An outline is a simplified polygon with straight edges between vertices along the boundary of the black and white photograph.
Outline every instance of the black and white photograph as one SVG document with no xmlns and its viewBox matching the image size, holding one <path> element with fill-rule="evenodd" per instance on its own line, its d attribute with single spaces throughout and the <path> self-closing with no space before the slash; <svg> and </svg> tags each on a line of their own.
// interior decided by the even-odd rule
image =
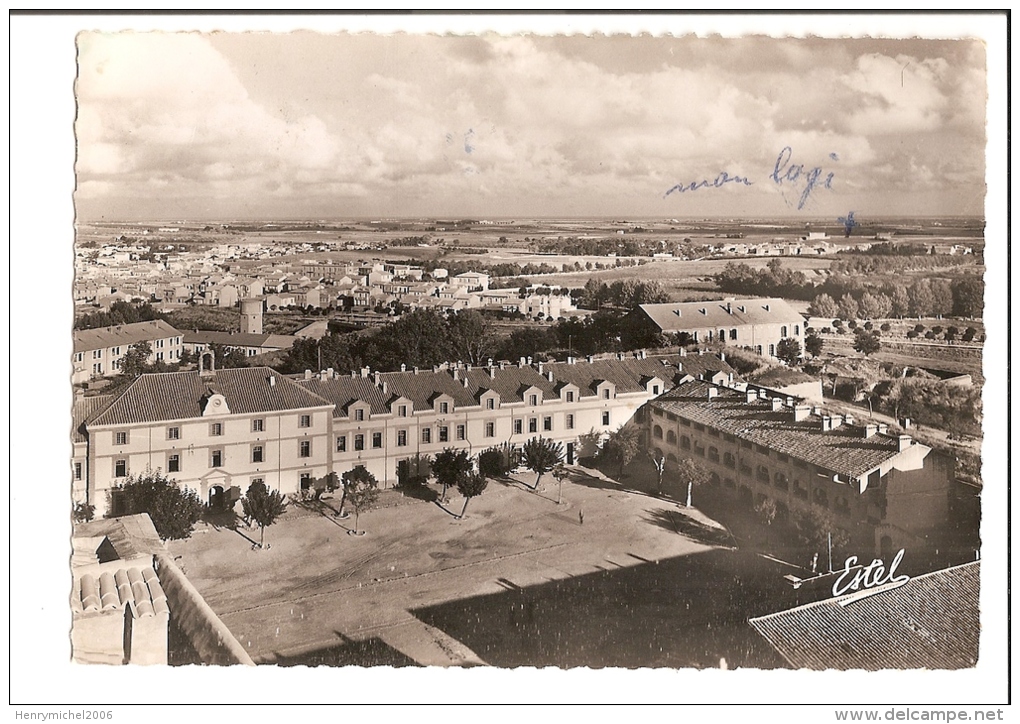
<svg viewBox="0 0 1020 724">
<path fill-rule="evenodd" d="M 12 121 L 12 262 L 11 339 L 47 340 L 11 384 L 11 590 L 26 593 L 49 565 L 22 631 L 48 631 L 16 645 L 31 671 L 66 671 L 67 692 L 11 685 L 11 703 L 116 705 L 317 704 L 323 721 L 340 714 L 328 705 L 385 703 L 696 704 L 704 717 L 747 714 L 726 707 L 772 703 L 787 720 L 1002 720 L 1008 698 L 1008 432 L 1007 13 L 870 15 L 160 15 L 22 16 L 11 24 L 45 43 L 53 68 L 12 69 L 12 96 L 50 99 Z M 45 296 L 28 269 L 53 268 Z M 52 81 L 36 95 L 33 73 Z M 36 135 L 19 149 L 18 128 Z"/>
</svg>

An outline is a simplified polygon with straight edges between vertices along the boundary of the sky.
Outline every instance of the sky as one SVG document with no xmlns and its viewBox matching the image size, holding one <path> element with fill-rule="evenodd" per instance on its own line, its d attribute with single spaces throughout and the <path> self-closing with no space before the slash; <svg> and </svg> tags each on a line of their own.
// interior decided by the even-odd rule
<svg viewBox="0 0 1020 724">
<path fill-rule="evenodd" d="M 349 217 L 662 217 L 830 216 L 853 211 L 859 216 L 982 214 L 985 194 L 986 55 L 980 40 L 834 38 L 590 36 L 295 33 L 89 33 L 78 35 L 76 207 L 81 220 L 331 219 Z"/>
</svg>

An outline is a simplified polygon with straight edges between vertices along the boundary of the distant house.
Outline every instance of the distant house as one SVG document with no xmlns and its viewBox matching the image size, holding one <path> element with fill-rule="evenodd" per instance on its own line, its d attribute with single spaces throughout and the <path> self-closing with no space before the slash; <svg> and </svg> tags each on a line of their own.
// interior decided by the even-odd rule
<svg viewBox="0 0 1020 724">
<path fill-rule="evenodd" d="M 488 290 L 490 282 L 490 278 L 488 274 L 476 272 L 467 272 L 450 277 L 450 283 L 455 286 L 464 287 L 469 290 Z"/>
<path fill-rule="evenodd" d="M 629 315 L 630 322 L 663 334 L 687 334 L 692 341 L 702 343 L 717 343 L 749 348 L 762 356 L 775 357 L 776 346 L 783 338 L 794 338 L 803 345 L 805 334 L 805 318 L 784 300 L 776 298 L 756 298 L 713 301 L 641 305 Z"/>
<path fill-rule="evenodd" d="M 289 335 L 265 334 L 250 334 L 235 332 L 229 332 L 197 330 L 183 333 L 183 348 L 193 355 L 197 355 L 206 350 L 213 344 L 220 345 L 229 350 L 242 350 L 246 356 L 253 356 L 267 352 L 290 349 L 299 337 Z"/>
<path fill-rule="evenodd" d="M 163 320 L 148 321 L 88 330 L 76 330 L 73 334 L 73 364 L 72 383 L 77 384 L 87 382 L 92 379 L 119 374 L 121 361 L 132 345 L 140 343 L 148 343 L 152 349 L 148 363 L 159 361 L 174 363 L 180 359 L 182 348 L 182 333 Z"/>
</svg>

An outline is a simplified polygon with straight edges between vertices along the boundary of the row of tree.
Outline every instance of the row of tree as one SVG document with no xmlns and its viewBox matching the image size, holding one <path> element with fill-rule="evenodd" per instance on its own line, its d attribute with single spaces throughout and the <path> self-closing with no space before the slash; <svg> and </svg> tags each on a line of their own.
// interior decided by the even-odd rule
<svg viewBox="0 0 1020 724">
<path fill-rule="evenodd" d="M 919 278 L 908 286 L 901 283 L 876 284 L 870 276 L 859 274 L 833 273 L 820 284 L 808 279 L 802 272 L 785 269 L 779 259 L 773 259 L 765 268 L 755 269 L 743 263 L 731 262 L 713 278 L 721 291 L 813 301 L 812 314 L 819 316 L 842 316 L 846 319 L 916 316 L 924 317 L 948 315 L 970 318 L 980 317 L 983 309 L 984 283 L 980 275 L 970 274 L 953 279 Z M 846 305 L 841 309 L 837 306 L 841 303 Z M 833 313 L 822 312 L 831 308 Z"/>
</svg>

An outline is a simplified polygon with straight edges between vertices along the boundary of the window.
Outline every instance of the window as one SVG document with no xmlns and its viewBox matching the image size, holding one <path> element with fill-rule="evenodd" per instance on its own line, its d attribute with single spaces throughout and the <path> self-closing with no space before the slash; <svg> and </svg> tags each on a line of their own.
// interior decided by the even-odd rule
<svg viewBox="0 0 1020 724">
<path fill-rule="evenodd" d="M 162 339 L 158 339 L 160 340 L 156 340 L 156 347 L 159 348 L 163 348 L 164 346 L 164 340 Z"/>
<path fill-rule="evenodd" d="M 775 357 L 775 345 L 773 344 L 769 344 L 769 356 Z"/>
<path fill-rule="evenodd" d="M 567 391 L 566 394 L 566 402 L 571 403 L 575 401 L 575 395 L 574 391 Z"/>
<path fill-rule="evenodd" d="M 652 394 L 657 396 L 660 392 L 660 386 L 656 384 L 652 386 Z"/>
<path fill-rule="evenodd" d="M 760 465 L 757 470 L 757 479 L 762 482 L 768 483 L 770 480 L 770 475 L 766 466 Z"/>
<path fill-rule="evenodd" d="M 610 415 L 609 411 L 602 411 L 602 426 L 610 426 Z"/>
<path fill-rule="evenodd" d="M 223 434 L 223 430 L 222 423 L 216 422 L 218 423 L 212 423 L 210 427 L 210 436 L 220 436 Z"/>
<path fill-rule="evenodd" d="M 441 402 L 439 405 L 439 410 L 440 414 L 444 414 L 444 415 L 449 413 L 449 403 L 445 402 Z"/>
<path fill-rule="evenodd" d="M 828 498 L 827 493 L 824 489 L 816 488 L 814 492 L 814 502 L 818 505 L 824 507 L 828 507 Z"/>
<path fill-rule="evenodd" d="M 529 418 L 528 425 L 529 433 L 536 433 L 538 430 L 538 423 L 537 418 Z"/>
<path fill-rule="evenodd" d="M 682 435 L 680 439 L 681 448 L 687 450 L 691 449 L 691 441 L 690 437 L 686 435 Z"/>
<path fill-rule="evenodd" d="M 300 473 L 300 488 L 302 491 L 310 489 L 312 485 L 312 481 L 311 474 L 306 472 Z"/>
<path fill-rule="evenodd" d="M 449 433 L 448 426 L 440 426 L 438 429 L 438 441 L 444 443 L 449 441 Z"/>
<path fill-rule="evenodd" d="M 260 433 L 264 431 L 264 419 L 252 419 L 252 432 Z"/>
<path fill-rule="evenodd" d="M 788 490 L 789 486 L 788 479 L 786 475 L 781 472 L 777 472 L 774 476 L 774 484 L 776 488 L 783 490 Z"/>
<path fill-rule="evenodd" d="M 553 420 L 551 416 L 547 416 L 543 418 L 543 431 L 552 431 L 553 427 Z"/>
<path fill-rule="evenodd" d="M 354 447 L 355 451 L 360 451 L 364 450 L 364 434 L 356 434 L 354 437 Z"/>
<path fill-rule="evenodd" d="M 120 355 L 120 347 L 116 347 L 112 348 L 112 354 L 115 355 Z"/>
<path fill-rule="evenodd" d="M 407 430 L 398 430 L 397 433 L 397 438 L 396 443 L 398 447 L 402 447 L 407 446 Z"/>
<path fill-rule="evenodd" d="M 372 435 L 372 445 L 373 449 L 378 449 L 382 448 L 383 436 L 381 432 L 374 432 Z"/>
<path fill-rule="evenodd" d="M 223 450 L 213 450 L 211 453 L 211 457 L 210 466 L 214 468 L 218 468 L 222 467 L 223 459 Z"/>
<path fill-rule="evenodd" d="M 788 336 L 788 329 L 785 325 L 781 327 L 781 332 L 780 336 L 784 338 Z"/>
<path fill-rule="evenodd" d="M 311 415 L 301 415 L 299 419 L 299 427 L 303 428 L 307 428 L 311 427 Z"/>
<path fill-rule="evenodd" d="M 128 432 L 115 432 L 115 445 L 126 445 L 128 442 Z"/>
<path fill-rule="evenodd" d="M 83 353 L 80 352 L 75 354 L 75 361 L 79 363 L 83 361 Z"/>
<path fill-rule="evenodd" d="M 407 406 L 405 405 L 400 405 L 398 408 L 398 416 L 401 417 L 407 417 Z"/>
<path fill-rule="evenodd" d="M 730 452 L 726 452 L 723 456 L 723 461 L 724 465 L 730 468 L 735 468 L 736 463 L 734 455 Z"/>
<path fill-rule="evenodd" d="M 163 361 L 164 357 L 164 353 L 160 351 L 156 353 L 156 360 L 159 361 Z"/>
<path fill-rule="evenodd" d="M 672 430 L 668 430 L 666 434 L 666 442 L 672 445 L 676 445 L 677 439 L 676 433 Z"/>
<path fill-rule="evenodd" d="M 799 325 L 794 325 L 794 333 L 795 337 L 800 335 L 800 330 Z"/>
<path fill-rule="evenodd" d="M 421 432 L 422 434 L 422 443 L 427 443 L 425 444 L 431 443 L 431 428 L 423 428 Z"/>
<path fill-rule="evenodd" d="M 462 424 L 458 424 L 456 428 L 456 440 L 462 441 L 466 439 L 466 426 Z"/>
<path fill-rule="evenodd" d="M 574 414 L 566 414 L 566 429 L 570 430 L 574 429 Z"/>
<path fill-rule="evenodd" d="M 603 390 L 603 399 L 610 399 L 610 390 L 607 388 Z"/>
<path fill-rule="evenodd" d="M 529 405 L 534 406 L 538 405 L 537 404 L 537 395 L 533 394 L 529 396 Z"/>
<path fill-rule="evenodd" d="M 82 480 L 82 462 L 74 462 L 74 480 Z"/>
<path fill-rule="evenodd" d="M 167 428 L 167 440 L 180 440 L 180 428 L 177 426 L 173 426 Z"/>
<path fill-rule="evenodd" d="M 262 477 L 254 477 L 250 479 L 250 484 L 265 484 L 264 478 Z"/>
<path fill-rule="evenodd" d="M 92 372 L 95 374 L 101 374 L 102 372 L 102 367 L 100 363 L 98 363 L 93 365 Z"/>
<path fill-rule="evenodd" d="M 514 423 L 514 434 L 523 434 L 523 419 L 515 419 L 513 425 Z"/>
<path fill-rule="evenodd" d="M 653 428 L 653 436 L 657 439 L 663 439 L 663 431 L 660 425 L 655 425 Z"/>
<path fill-rule="evenodd" d="M 167 466 L 168 472 L 173 473 L 180 472 L 180 458 L 179 454 L 171 454 L 168 458 L 168 462 Z"/>
<path fill-rule="evenodd" d="M 102 359 L 102 351 L 101 349 L 99 350 L 94 350 L 93 355 L 93 359 Z"/>
<path fill-rule="evenodd" d="M 252 463 L 262 463 L 264 460 L 264 449 L 262 445 L 256 445 L 252 447 Z"/>
<path fill-rule="evenodd" d="M 485 422 L 485 437 L 492 438 L 490 437 L 495 437 L 495 422 Z"/>
<path fill-rule="evenodd" d="M 127 459 L 119 459 L 115 461 L 114 467 L 115 471 L 114 473 L 115 477 L 126 477 L 128 473 L 127 470 Z"/>
<path fill-rule="evenodd" d="M 358 409 L 354 410 L 354 417 L 355 421 L 360 422 L 364 421 L 364 409 Z"/>
<path fill-rule="evenodd" d="M 336 439 L 336 452 L 342 453 L 346 452 L 347 448 L 347 441 L 346 436 L 338 436 Z"/>
<path fill-rule="evenodd" d="M 493 410 L 495 406 L 495 399 L 493 398 L 488 398 L 486 401 L 486 409 L 491 410 Z"/>
<path fill-rule="evenodd" d="M 715 447 L 709 447 L 708 452 L 708 459 L 713 462 L 718 463 L 719 461 L 719 450 Z"/>
<path fill-rule="evenodd" d="M 307 440 L 302 440 L 299 444 L 299 456 L 302 458 L 307 458 L 311 456 L 311 441 Z"/>
</svg>

